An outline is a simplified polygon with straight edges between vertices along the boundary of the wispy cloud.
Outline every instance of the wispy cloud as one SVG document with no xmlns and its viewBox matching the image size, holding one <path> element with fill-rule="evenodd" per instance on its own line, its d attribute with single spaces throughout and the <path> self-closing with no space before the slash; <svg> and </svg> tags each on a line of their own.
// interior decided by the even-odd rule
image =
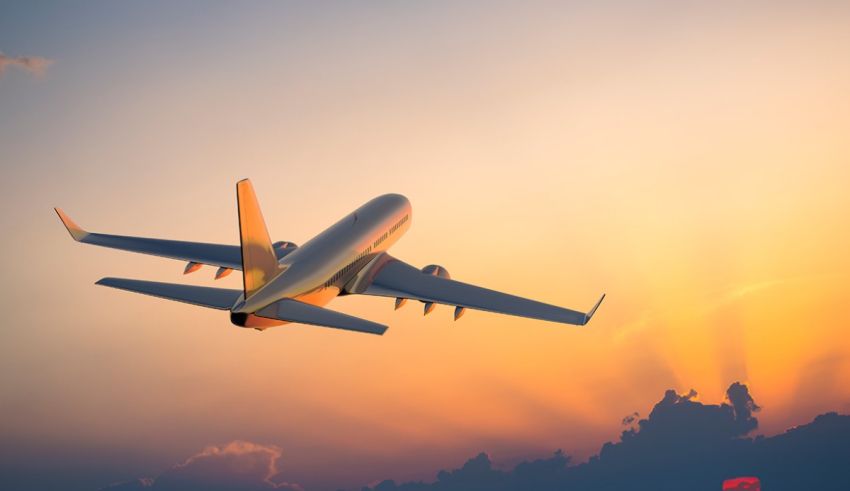
<svg viewBox="0 0 850 491">
<path fill-rule="evenodd" d="M 732 286 L 712 297 L 706 298 L 704 304 L 700 307 L 688 307 L 688 317 L 697 318 L 703 317 L 751 296 L 773 288 L 789 285 L 795 283 L 839 276 L 838 274 L 829 273 L 827 274 L 815 274 L 773 279 Z M 624 325 L 615 332 L 614 340 L 622 341 L 681 308 L 677 306 L 672 306 L 664 309 L 647 309 L 640 313 L 635 320 Z"/>
<path fill-rule="evenodd" d="M 278 463 L 282 453 L 279 447 L 271 445 L 263 445 L 246 441 L 234 441 L 227 444 L 208 446 L 202 451 L 183 462 L 174 466 L 156 478 L 143 478 L 116 484 L 103 489 L 114 491 L 156 491 L 160 490 L 205 491 L 212 489 L 224 491 L 255 491 L 266 490 L 303 491 L 299 485 L 282 481 L 278 467 Z"/>
<path fill-rule="evenodd" d="M 23 56 L 15 57 L 6 55 L 0 51 L 0 77 L 2 77 L 8 67 L 15 66 L 27 71 L 39 77 L 44 75 L 49 66 L 53 63 L 53 60 L 36 56 Z"/>
</svg>

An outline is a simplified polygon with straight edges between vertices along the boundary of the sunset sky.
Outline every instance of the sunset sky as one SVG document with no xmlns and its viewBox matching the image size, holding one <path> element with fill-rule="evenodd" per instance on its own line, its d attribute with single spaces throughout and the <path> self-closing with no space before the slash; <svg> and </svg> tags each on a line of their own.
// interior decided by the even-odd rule
<svg viewBox="0 0 850 491">
<path fill-rule="evenodd" d="M 383 479 L 430 479 L 435 471 L 486 450 L 500 466 L 562 449 L 582 461 L 621 433 L 623 416 L 649 410 L 666 389 L 697 390 L 700 401 L 721 402 L 731 382 L 745 382 L 760 406 L 758 434 L 772 435 L 827 411 L 850 412 L 850 7 L 844 2 L 683 3 L 679 2 L 479 2 L 271 3 L 0 3 L 0 207 L 3 323 L 0 332 L 0 473 L 42 479 L 29 488 L 54 490 L 44 482 L 68 482 L 68 489 L 95 489 L 118 481 L 157 474 L 205 448 L 237 440 L 280 448 L 282 474 L 308 491 L 355 488 Z M 423 317 L 421 304 L 412 302 L 394 313 L 392 299 L 353 297 L 337 298 L 329 307 L 391 326 L 383 337 L 299 325 L 259 332 L 234 327 L 224 313 L 94 286 L 104 275 L 240 288 L 239 274 L 214 282 L 209 266 L 184 278 L 179 262 L 74 244 L 52 211 L 56 205 L 94 232 L 238 244 L 235 182 L 251 177 L 273 239 L 303 243 L 371 197 L 390 192 L 407 195 L 413 205 L 412 228 L 390 252 L 413 265 L 441 264 L 457 279 L 585 311 L 605 291 L 609 296 L 590 325 L 581 328 L 471 311 L 456 323 L 448 306 Z M 38 64 L 5 61 L 37 56 Z"/>
</svg>

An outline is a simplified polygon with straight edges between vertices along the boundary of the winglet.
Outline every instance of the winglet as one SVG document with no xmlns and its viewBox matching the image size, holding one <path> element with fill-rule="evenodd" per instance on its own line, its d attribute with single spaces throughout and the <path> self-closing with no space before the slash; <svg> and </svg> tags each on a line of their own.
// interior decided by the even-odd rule
<svg viewBox="0 0 850 491">
<path fill-rule="evenodd" d="M 60 219 L 74 240 L 79 242 L 85 238 L 89 234 L 80 227 L 67 215 L 58 207 L 54 208 Z"/>
<path fill-rule="evenodd" d="M 606 295 L 602 293 L 602 295 L 595 305 L 591 308 L 591 310 L 586 313 L 585 315 L 584 326 L 588 323 L 599 307 L 604 299 Z"/>
</svg>

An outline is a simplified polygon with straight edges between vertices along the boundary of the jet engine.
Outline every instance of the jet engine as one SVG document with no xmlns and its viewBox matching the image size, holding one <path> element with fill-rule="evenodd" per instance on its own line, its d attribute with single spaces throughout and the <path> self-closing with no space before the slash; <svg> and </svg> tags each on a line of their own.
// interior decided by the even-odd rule
<svg viewBox="0 0 850 491">
<path fill-rule="evenodd" d="M 450 275 L 448 271 L 443 267 L 439 265 L 435 265 L 431 264 L 433 265 L 428 265 L 422 268 L 422 273 L 440 277 L 443 278 L 450 279 Z M 427 315 L 432 312 L 435 306 L 434 302 L 424 302 L 424 308 L 423 315 Z"/>
<path fill-rule="evenodd" d="M 432 265 L 434 264 L 423 267 L 421 271 L 426 274 L 428 274 L 444 278 L 449 279 L 451 278 L 449 272 L 443 267 L 439 265 Z"/>
<path fill-rule="evenodd" d="M 295 243 L 287 241 L 279 241 L 272 244 L 272 246 L 276 254 L 277 259 L 280 260 L 288 254 L 296 250 L 298 246 Z"/>
</svg>

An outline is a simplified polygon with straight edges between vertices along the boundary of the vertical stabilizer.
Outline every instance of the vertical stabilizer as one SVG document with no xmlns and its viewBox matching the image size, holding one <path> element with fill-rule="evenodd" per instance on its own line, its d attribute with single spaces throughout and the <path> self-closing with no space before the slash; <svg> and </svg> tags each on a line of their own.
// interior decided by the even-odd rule
<svg viewBox="0 0 850 491">
<path fill-rule="evenodd" d="M 278 274 L 281 270 L 266 227 L 252 184 L 247 178 L 237 183 L 237 195 L 244 289 L 246 299 L 252 295 Z"/>
</svg>

